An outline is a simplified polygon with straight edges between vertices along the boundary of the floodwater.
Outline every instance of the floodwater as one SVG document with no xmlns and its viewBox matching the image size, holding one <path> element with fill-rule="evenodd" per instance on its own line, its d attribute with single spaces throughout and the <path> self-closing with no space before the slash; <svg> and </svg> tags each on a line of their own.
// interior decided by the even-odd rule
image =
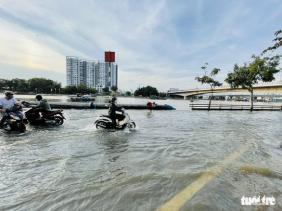
<svg viewBox="0 0 282 211">
<path fill-rule="evenodd" d="M 96 130 L 93 123 L 99 114 L 107 112 L 104 110 L 65 110 L 66 122 L 62 127 L 55 128 L 37 127 L 28 126 L 28 131 L 24 134 L 8 134 L 0 131 L 0 210 L 95 210 L 116 211 L 155 210 L 162 206 L 174 196 L 187 187 L 212 168 L 221 164 L 232 153 L 245 146 L 249 146 L 245 151 L 232 160 L 216 175 L 191 197 L 186 199 L 180 210 L 282 210 L 282 139 L 282 112 L 214 111 L 191 111 L 188 107 L 188 101 L 177 100 L 157 101 L 175 106 L 178 110 L 170 111 L 155 111 L 151 114 L 143 110 L 129 110 L 128 112 L 137 125 L 137 130 L 111 131 Z M 264 196 L 276 198 L 276 206 L 241 206 L 241 196 Z M 145 101 L 140 99 L 125 99 L 119 99 L 119 103 Z"/>
</svg>

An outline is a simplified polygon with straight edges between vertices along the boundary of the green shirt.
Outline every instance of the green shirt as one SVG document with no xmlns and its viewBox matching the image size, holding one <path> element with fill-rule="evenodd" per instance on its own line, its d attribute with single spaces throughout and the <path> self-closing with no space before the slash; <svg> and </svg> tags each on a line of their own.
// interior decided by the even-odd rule
<svg viewBox="0 0 282 211">
<path fill-rule="evenodd" d="M 37 106 L 36 107 L 36 108 L 41 109 L 47 111 L 51 111 L 51 108 L 48 102 L 46 102 L 48 101 L 44 99 L 42 100 L 41 100 Z"/>
</svg>

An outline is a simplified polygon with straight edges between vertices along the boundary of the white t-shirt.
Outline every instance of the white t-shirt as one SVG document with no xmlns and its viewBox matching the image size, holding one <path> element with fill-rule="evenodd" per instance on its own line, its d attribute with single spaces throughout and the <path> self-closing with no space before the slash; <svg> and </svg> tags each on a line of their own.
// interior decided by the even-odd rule
<svg viewBox="0 0 282 211">
<path fill-rule="evenodd" d="M 0 98 L 0 107 L 2 107 L 4 109 L 9 109 L 13 107 L 17 102 L 18 101 L 14 98 L 13 98 L 9 100 L 8 100 L 5 98 Z"/>
</svg>

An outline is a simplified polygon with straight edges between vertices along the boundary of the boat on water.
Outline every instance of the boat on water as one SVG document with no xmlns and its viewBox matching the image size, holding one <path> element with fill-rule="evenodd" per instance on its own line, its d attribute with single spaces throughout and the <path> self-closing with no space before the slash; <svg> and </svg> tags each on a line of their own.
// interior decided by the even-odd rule
<svg viewBox="0 0 282 211">
<path fill-rule="evenodd" d="M 69 100 L 72 102 L 91 102 L 95 101 L 95 97 L 90 95 L 82 95 L 76 94 L 78 95 L 73 95 L 69 96 Z"/>
</svg>

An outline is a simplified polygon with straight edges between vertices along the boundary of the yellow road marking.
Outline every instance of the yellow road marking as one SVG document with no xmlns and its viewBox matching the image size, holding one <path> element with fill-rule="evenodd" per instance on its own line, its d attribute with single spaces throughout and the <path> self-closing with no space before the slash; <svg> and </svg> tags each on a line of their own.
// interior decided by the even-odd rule
<svg viewBox="0 0 282 211">
<path fill-rule="evenodd" d="M 280 175 L 279 172 L 276 172 L 266 168 L 254 166 L 249 165 L 245 165 L 240 167 L 240 171 L 246 174 L 257 174 L 265 177 L 274 178 L 282 179 L 281 173 Z"/>
<path fill-rule="evenodd" d="M 172 198 L 159 208 L 156 210 L 161 211 L 177 211 L 188 201 L 200 190 L 210 181 L 219 174 L 232 162 L 237 159 L 250 148 L 251 144 L 251 142 L 250 142 L 243 145 L 237 150 L 232 153 L 223 160 L 222 162 L 215 166 L 210 168 L 197 179 L 192 183 L 185 188 Z"/>
</svg>

